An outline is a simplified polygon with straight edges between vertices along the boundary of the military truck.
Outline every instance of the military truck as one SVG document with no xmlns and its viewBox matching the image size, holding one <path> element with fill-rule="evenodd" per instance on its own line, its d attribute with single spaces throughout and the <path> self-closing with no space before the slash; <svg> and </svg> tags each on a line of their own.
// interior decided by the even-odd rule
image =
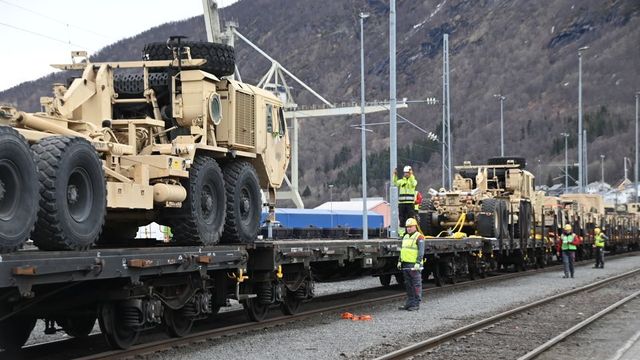
<svg viewBox="0 0 640 360">
<path fill-rule="evenodd" d="M 439 191 L 429 190 L 431 198 L 424 202 L 420 215 L 422 230 L 431 235 L 436 235 L 443 229 L 453 228 L 460 220 L 462 224 L 462 231 L 470 235 L 475 234 L 486 237 L 520 238 L 520 234 L 530 234 L 533 222 L 533 208 L 530 200 L 534 193 L 534 176 L 524 169 L 526 162 L 522 157 L 496 157 L 489 159 L 485 165 L 473 165 L 467 161 L 461 166 L 457 166 L 451 190 L 440 189 Z"/>
<path fill-rule="evenodd" d="M 143 61 L 91 62 L 84 52 L 72 52 L 72 64 L 52 65 L 60 70 L 81 71 L 65 84 L 53 84 L 53 96 L 41 98 L 41 112 L 28 113 L 7 105 L 0 107 L 0 253 L 16 251 L 30 238 L 40 250 L 84 250 L 95 244 L 108 245 L 133 239 L 139 226 L 152 222 L 171 226 L 173 233 L 173 242 L 178 244 L 211 245 L 221 242 L 246 243 L 256 239 L 262 207 L 261 189 L 265 189 L 269 204 L 275 203 L 275 192 L 281 185 L 289 160 L 289 143 L 282 101 L 268 91 L 225 77 L 234 74 L 235 60 L 233 48 L 222 44 L 184 41 L 182 37 L 173 37 L 166 41 L 145 45 Z"/>
</svg>

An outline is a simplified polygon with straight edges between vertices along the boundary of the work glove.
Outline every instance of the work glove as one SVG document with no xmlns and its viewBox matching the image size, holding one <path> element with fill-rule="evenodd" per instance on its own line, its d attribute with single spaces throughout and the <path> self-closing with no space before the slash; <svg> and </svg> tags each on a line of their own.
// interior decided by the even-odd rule
<svg viewBox="0 0 640 360">
<path fill-rule="evenodd" d="M 414 264 L 413 270 L 416 271 L 421 271 L 422 269 L 420 264 L 419 263 L 415 263 L 417 264 Z"/>
<path fill-rule="evenodd" d="M 397 265 L 397 269 L 400 270 L 401 270 L 402 266 L 401 262 L 398 262 Z"/>
</svg>

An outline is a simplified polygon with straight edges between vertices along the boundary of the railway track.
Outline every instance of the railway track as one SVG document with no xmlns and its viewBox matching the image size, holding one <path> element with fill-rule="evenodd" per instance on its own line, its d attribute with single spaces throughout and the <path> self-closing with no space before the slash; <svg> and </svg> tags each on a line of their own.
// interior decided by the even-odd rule
<svg viewBox="0 0 640 360">
<path fill-rule="evenodd" d="M 164 350 L 204 342 L 222 337 L 276 326 L 304 319 L 324 313 L 338 311 L 359 306 L 377 304 L 404 299 L 405 293 L 395 289 L 383 287 L 377 287 L 344 293 L 331 294 L 315 298 L 313 302 L 305 305 L 312 308 L 294 315 L 286 316 L 273 316 L 261 322 L 241 322 L 245 315 L 243 310 L 231 311 L 219 314 L 214 320 L 216 324 L 223 325 L 211 328 L 212 324 L 205 324 L 203 330 L 194 332 L 182 338 L 165 338 L 161 331 L 156 331 L 142 343 L 125 350 L 107 350 L 99 345 L 102 341 L 101 334 L 91 335 L 88 340 L 74 339 L 67 339 L 28 346 L 23 351 L 23 358 L 37 359 L 42 358 L 52 359 L 52 355 L 64 348 L 68 351 L 79 346 L 81 348 L 72 355 L 63 358 L 73 357 L 80 359 L 118 359 L 149 355 Z M 485 284 L 547 272 L 561 270 L 561 265 L 554 265 L 541 269 L 495 275 L 482 279 L 470 281 L 464 281 L 439 287 L 426 285 L 424 291 L 430 293 L 446 291 L 473 286 L 481 286 Z M 609 260 L 622 257 L 635 256 L 631 254 L 622 254 L 609 257 Z M 91 354 L 89 348 L 93 348 L 97 353 Z M 590 263 L 590 260 L 584 260 L 581 264 Z M 352 299 L 346 303 L 344 299 Z"/>
<path fill-rule="evenodd" d="M 504 336 L 517 337 L 518 335 L 508 331 L 514 327 L 500 326 L 500 324 L 524 313 L 534 312 L 543 306 L 548 305 L 560 299 L 578 295 L 584 295 L 633 277 L 640 275 L 640 269 L 636 269 L 561 293 L 547 297 L 500 313 L 412 344 L 380 356 L 375 360 L 388 360 L 405 359 L 410 357 L 419 358 L 433 356 L 444 359 L 452 358 L 450 351 L 444 350 L 437 353 L 437 348 L 458 341 L 469 339 L 483 331 L 490 333 L 494 341 L 497 336 Z M 610 302 L 601 310 L 567 329 L 538 347 L 521 356 L 518 360 L 533 359 L 559 342 L 624 304 L 640 295 L 640 291 L 633 291 L 632 293 L 616 301 L 612 305 Z M 473 348 L 474 344 L 481 344 L 482 340 L 477 338 L 468 341 L 464 346 Z M 497 341 L 491 345 L 496 353 L 500 351 Z M 455 345 L 458 351 L 462 346 L 459 342 Z M 455 355 L 460 356 L 460 352 Z"/>
</svg>

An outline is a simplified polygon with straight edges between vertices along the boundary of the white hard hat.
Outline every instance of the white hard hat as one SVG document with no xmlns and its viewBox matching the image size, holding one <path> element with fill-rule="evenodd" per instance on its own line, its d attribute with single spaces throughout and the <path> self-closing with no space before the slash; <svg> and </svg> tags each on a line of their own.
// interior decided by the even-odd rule
<svg viewBox="0 0 640 360">
<path fill-rule="evenodd" d="M 411 166 L 407 166 L 409 165 L 405 166 L 403 171 L 406 173 L 410 172 L 412 170 Z"/>
</svg>

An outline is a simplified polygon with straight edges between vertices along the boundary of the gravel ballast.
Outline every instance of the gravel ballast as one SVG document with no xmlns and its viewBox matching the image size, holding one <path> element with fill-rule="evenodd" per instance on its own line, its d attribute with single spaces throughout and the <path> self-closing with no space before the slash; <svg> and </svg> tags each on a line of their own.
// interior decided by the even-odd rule
<svg viewBox="0 0 640 360">
<path fill-rule="evenodd" d="M 352 321 L 340 319 L 340 312 L 332 312 L 279 327 L 250 332 L 233 337 L 214 340 L 206 343 L 154 355 L 156 359 L 208 359 L 212 357 L 232 359 L 262 359 L 266 358 L 295 359 L 371 358 L 414 342 L 419 338 L 426 338 L 495 313 L 556 293 L 593 282 L 598 279 L 625 272 L 638 267 L 638 257 L 634 256 L 608 261 L 606 269 L 592 269 L 589 263 L 576 268 L 576 279 L 562 279 L 561 271 L 535 274 L 528 276 L 480 286 L 441 292 L 433 295 L 427 294 L 419 312 L 398 311 L 399 302 L 356 308 L 344 308 L 349 312 L 373 315 L 373 321 Z"/>
</svg>

